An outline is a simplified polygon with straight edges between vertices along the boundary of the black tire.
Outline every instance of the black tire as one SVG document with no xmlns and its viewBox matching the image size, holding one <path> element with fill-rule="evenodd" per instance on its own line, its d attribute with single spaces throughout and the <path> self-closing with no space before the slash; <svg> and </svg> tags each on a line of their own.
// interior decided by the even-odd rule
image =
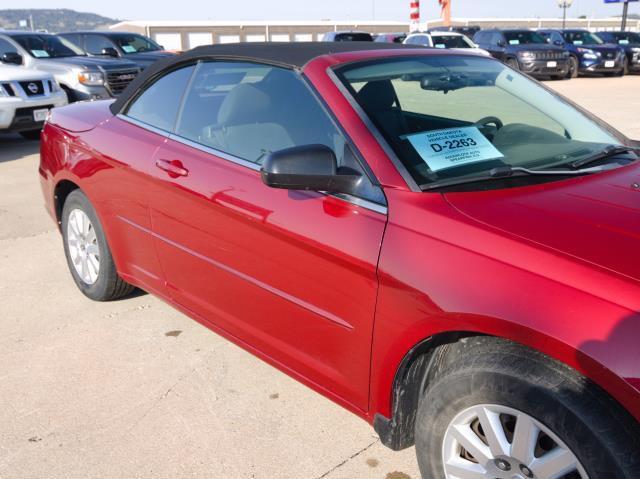
<svg viewBox="0 0 640 479">
<path fill-rule="evenodd" d="M 625 57 L 623 61 L 623 67 L 621 71 L 619 72 L 618 72 L 617 76 L 623 77 L 629 74 L 629 62 L 627 58 Z"/>
<path fill-rule="evenodd" d="M 36 129 L 38 130 L 34 130 L 22 131 L 19 133 L 24 139 L 31 140 L 38 140 L 40 139 L 41 129 Z"/>
<path fill-rule="evenodd" d="M 67 100 L 69 104 L 75 102 L 76 100 L 75 94 L 67 87 L 63 85 L 61 85 L 62 90 L 65 92 L 67 99 Z"/>
<path fill-rule="evenodd" d="M 573 453 L 591 479 L 636 479 L 640 477 L 640 426 L 632 416 L 598 387 L 566 366 L 528 348 L 495 338 L 478 337 L 466 339 L 448 347 L 444 363 L 430 383 L 421 400 L 417 412 L 415 432 L 417 456 L 423 479 L 445 479 L 443 460 L 443 442 L 446 430 L 456 415 L 470 407 L 483 404 L 494 404 L 511 408 L 525 413 L 552 431 Z"/>
<path fill-rule="evenodd" d="M 566 77 L 570 79 L 579 77 L 579 63 L 577 58 L 573 56 L 569 56 L 569 68 Z"/>
<path fill-rule="evenodd" d="M 505 63 L 506 63 L 506 65 L 514 69 L 519 71 L 520 69 L 517 59 L 513 58 L 508 58 Z"/>
<path fill-rule="evenodd" d="M 101 224 L 92 205 L 81 190 L 77 189 L 68 194 L 63 207 L 61 222 L 64 249 L 69 269 L 76 284 L 82 293 L 91 299 L 98 301 L 108 301 L 118 299 L 131 293 L 136 288 L 120 278 L 118 274 Z M 87 215 L 95 232 L 99 251 L 99 266 L 97 278 L 93 284 L 89 284 L 82 279 L 76 270 L 71 257 L 68 240 L 68 230 L 69 216 L 74 209 L 79 209 Z"/>
</svg>

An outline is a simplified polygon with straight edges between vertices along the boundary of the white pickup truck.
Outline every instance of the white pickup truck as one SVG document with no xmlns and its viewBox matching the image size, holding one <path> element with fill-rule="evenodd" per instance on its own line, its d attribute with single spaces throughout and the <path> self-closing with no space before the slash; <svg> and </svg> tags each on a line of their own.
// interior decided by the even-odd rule
<svg viewBox="0 0 640 479">
<path fill-rule="evenodd" d="M 0 131 L 14 131 L 19 133 L 27 139 L 37 139 L 50 108 L 66 105 L 68 101 L 66 95 L 51 74 L 31 69 L 7 65 L 0 63 Z"/>
</svg>

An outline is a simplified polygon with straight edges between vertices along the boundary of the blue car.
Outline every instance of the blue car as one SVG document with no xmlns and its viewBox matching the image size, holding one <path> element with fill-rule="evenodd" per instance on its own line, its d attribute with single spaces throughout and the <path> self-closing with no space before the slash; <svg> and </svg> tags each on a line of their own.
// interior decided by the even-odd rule
<svg viewBox="0 0 640 479">
<path fill-rule="evenodd" d="M 632 32 L 612 31 L 610 32 L 599 32 L 598 36 L 605 42 L 618 45 L 625 50 L 627 56 L 628 72 L 640 72 L 640 33 Z"/>
<path fill-rule="evenodd" d="M 581 74 L 602 74 L 606 76 L 624 76 L 628 71 L 628 62 L 624 49 L 617 45 L 606 43 L 597 35 L 585 30 L 573 29 L 559 30 L 548 29 L 537 31 L 546 38 L 549 43 L 563 47 L 570 53 L 568 78 L 574 78 Z"/>
</svg>

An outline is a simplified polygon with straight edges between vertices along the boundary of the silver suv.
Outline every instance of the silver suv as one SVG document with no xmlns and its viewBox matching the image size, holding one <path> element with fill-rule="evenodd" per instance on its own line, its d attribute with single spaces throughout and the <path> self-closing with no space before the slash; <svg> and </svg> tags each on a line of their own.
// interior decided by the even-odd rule
<svg viewBox="0 0 640 479">
<path fill-rule="evenodd" d="M 51 73 L 67 94 L 69 101 L 106 99 L 119 95 L 141 70 L 134 62 L 126 60 L 89 57 L 79 48 L 67 40 L 58 36 L 45 33 L 21 31 L 4 31 L 0 32 L 0 61 L 6 64 L 14 64 Z"/>
</svg>

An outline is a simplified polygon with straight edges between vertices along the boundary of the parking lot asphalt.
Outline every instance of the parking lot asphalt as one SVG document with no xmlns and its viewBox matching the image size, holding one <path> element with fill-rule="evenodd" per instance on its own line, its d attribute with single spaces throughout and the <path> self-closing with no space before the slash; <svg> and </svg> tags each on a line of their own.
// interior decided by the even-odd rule
<svg viewBox="0 0 640 479">
<path fill-rule="evenodd" d="M 146 293 L 112 303 L 95 303 L 85 298 L 76 288 L 67 270 L 59 234 L 44 210 L 37 174 L 38 142 L 23 140 L 16 135 L 0 135 L 0 478 L 119 478 L 123 477 L 176 478 L 184 477 L 333 479 L 342 478 L 418 479 L 419 475 L 413 448 L 396 454 L 383 447 L 369 425 Z M 640 75 L 621 78 L 589 78 L 547 83 L 635 139 L 640 139 L 640 117 L 636 112 Z"/>
</svg>

